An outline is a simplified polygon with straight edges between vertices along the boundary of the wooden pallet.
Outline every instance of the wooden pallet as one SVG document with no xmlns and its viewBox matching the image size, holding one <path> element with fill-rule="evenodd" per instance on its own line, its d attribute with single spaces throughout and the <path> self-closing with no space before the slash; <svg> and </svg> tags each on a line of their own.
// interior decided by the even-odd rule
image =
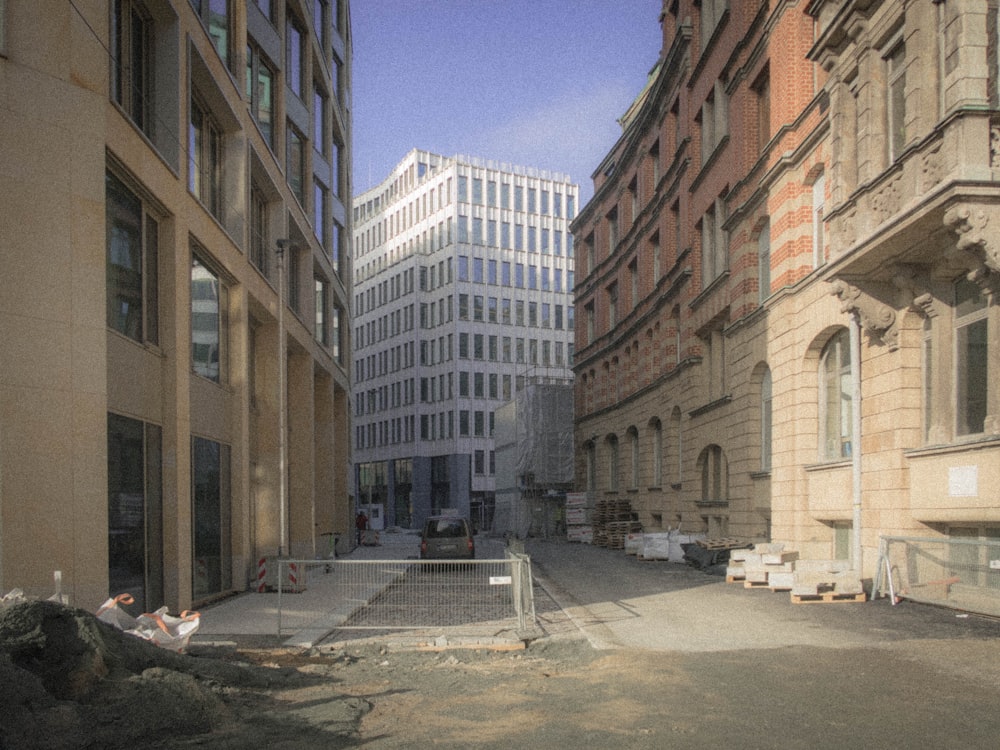
<svg viewBox="0 0 1000 750">
<path fill-rule="evenodd" d="M 726 575 L 726 583 L 744 583 L 746 579 L 745 580 L 745 576 Z"/>
<path fill-rule="evenodd" d="M 744 580 L 744 589 L 751 589 L 770 588 L 769 583 L 765 581 L 761 582 L 757 581 Z"/>
<path fill-rule="evenodd" d="M 747 547 L 747 542 L 732 538 L 722 538 L 718 539 L 700 539 L 695 542 L 700 548 L 711 550 L 720 550 L 742 548 Z"/>
<path fill-rule="evenodd" d="M 863 592 L 855 594 L 846 594 L 834 592 L 826 592 L 814 595 L 800 594 L 801 595 L 791 594 L 791 600 L 793 604 L 814 603 L 835 603 L 862 602 L 866 601 L 866 594 Z"/>
</svg>

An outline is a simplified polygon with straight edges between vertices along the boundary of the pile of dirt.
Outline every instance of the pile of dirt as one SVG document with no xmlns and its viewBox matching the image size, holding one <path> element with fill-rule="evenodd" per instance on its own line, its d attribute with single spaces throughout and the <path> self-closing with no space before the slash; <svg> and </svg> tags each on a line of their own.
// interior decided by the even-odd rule
<svg viewBox="0 0 1000 750">
<path fill-rule="evenodd" d="M 351 735 L 368 707 L 367 703 L 331 690 L 324 699 L 339 720 L 335 726 L 297 725 L 293 717 L 282 716 L 281 693 L 331 681 L 320 665 L 304 671 L 294 667 L 264 666 L 173 653 L 101 622 L 89 612 L 49 601 L 21 603 L 0 612 L 0 748 L 94 748 L 174 747 L 200 744 L 207 734 L 224 744 L 254 739 L 253 745 L 291 736 L 313 744 Z"/>
</svg>

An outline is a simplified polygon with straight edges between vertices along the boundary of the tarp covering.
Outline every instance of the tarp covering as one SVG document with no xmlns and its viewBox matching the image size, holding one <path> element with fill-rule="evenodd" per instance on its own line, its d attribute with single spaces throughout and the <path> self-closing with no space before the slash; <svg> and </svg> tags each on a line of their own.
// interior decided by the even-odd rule
<svg viewBox="0 0 1000 750">
<path fill-rule="evenodd" d="M 563 490 L 572 485 L 574 472 L 573 437 L 573 384 L 528 383 L 513 399 L 495 412 L 494 439 L 496 462 L 496 502 L 493 529 L 494 533 L 503 534 L 509 533 L 522 538 L 527 536 L 532 526 L 532 498 L 549 490 Z"/>
</svg>

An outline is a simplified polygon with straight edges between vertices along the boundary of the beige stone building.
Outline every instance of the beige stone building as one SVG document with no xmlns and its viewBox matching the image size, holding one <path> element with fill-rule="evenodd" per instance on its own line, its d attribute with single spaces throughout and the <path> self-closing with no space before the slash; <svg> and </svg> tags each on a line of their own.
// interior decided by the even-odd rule
<svg viewBox="0 0 1000 750">
<path fill-rule="evenodd" d="M 991 235 L 1000 192 L 996 169 L 997 11 L 989 2 L 732 2 L 665 0 L 662 7 L 663 46 L 646 88 L 622 119 L 623 135 L 595 173 L 595 195 L 572 227 L 577 240 L 577 484 L 593 497 L 628 500 L 646 530 L 677 528 L 756 541 L 779 541 L 813 559 L 850 559 L 867 579 L 877 572 L 879 539 L 886 535 L 995 538 L 1000 534 L 1000 312 L 996 300 L 1000 263 Z"/>
<path fill-rule="evenodd" d="M 115 0 L 4 0 L 0 13 L 0 316 L 0 592 L 19 587 L 32 595 L 49 594 L 56 569 L 73 604 L 92 609 L 110 594 L 129 591 L 142 609 L 184 608 L 248 586 L 263 555 L 313 556 L 326 531 L 347 530 L 349 522 L 350 97 L 351 34 L 348 0 Z"/>
</svg>

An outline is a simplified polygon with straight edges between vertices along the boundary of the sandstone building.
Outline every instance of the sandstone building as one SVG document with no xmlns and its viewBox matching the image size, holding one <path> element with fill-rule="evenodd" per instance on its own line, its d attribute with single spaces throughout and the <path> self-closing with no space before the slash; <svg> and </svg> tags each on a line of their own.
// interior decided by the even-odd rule
<svg viewBox="0 0 1000 750">
<path fill-rule="evenodd" d="M 51 593 L 53 569 L 62 571 L 64 590 L 79 607 L 96 608 L 110 593 L 131 592 L 142 610 L 183 608 L 247 586 L 262 555 L 312 555 L 322 531 L 348 528 L 350 224 L 350 21 L 348 0 L 89 0 L 29 2 L 0 1 L 0 238 L 0 491 L 0 591 L 18 587 L 33 595 Z"/>
<path fill-rule="evenodd" d="M 866 578 L 874 575 L 883 534 L 995 539 L 1000 535 L 1000 309 L 997 304 L 1000 265 L 993 235 L 998 203 L 998 39 L 996 6 L 987 2 L 746 2 L 665 0 L 662 5 L 663 45 L 646 87 L 622 119 L 623 135 L 594 174 L 595 195 L 572 225 L 577 241 L 576 477 L 594 497 L 628 498 L 647 529 L 674 528 L 784 543 L 815 559 L 851 559 Z"/>
</svg>

